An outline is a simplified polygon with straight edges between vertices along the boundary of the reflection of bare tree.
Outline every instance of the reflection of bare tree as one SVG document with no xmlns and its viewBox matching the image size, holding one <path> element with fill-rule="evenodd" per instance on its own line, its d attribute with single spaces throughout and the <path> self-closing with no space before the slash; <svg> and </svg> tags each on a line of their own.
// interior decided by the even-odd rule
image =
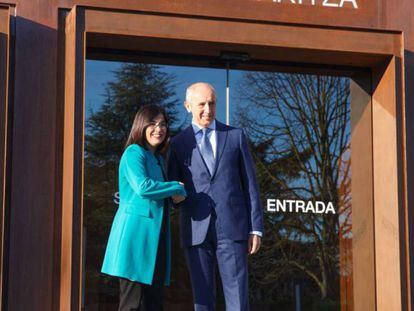
<svg viewBox="0 0 414 311">
<path fill-rule="evenodd" d="M 289 213 L 266 214 L 266 238 L 263 244 L 263 249 L 257 257 L 253 258 L 251 270 L 254 281 L 274 290 L 278 289 L 280 297 L 280 282 L 286 279 L 291 272 L 298 272 L 319 289 L 321 298 L 337 300 L 339 295 L 340 238 L 351 239 L 350 156 L 349 146 L 350 130 L 349 81 L 345 78 L 292 74 L 250 72 L 245 74 L 238 88 L 240 104 L 236 121 L 247 131 L 252 143 L 263 199 L 269 198 L 332 202 L 337 214 Z"/>
<path fill-rule="evenodd" d="M 340 195 L 339 200 L 339 235 L 340 261 L 339 265 L 340 279 L 340 292 L 341 310 L 353 310 L 353 285 L 352 268 L 353 264 L 352 255 L 352 222 L 351 187 L 351 175 L 350 171 L 351 167 L 351 159 L 340 160 L 339 169 L 342 173 L 342 176 L 338 191 Z"/>
</svg>

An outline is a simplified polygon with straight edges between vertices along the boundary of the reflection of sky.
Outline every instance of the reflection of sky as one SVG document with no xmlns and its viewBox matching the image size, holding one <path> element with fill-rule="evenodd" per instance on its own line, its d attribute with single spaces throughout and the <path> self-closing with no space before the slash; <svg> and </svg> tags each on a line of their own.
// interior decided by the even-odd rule
<svg viewBox="0 0 414 311">
<path fill-rule="evenodd" d="M 159 69 L 164 72 L 175 75 L 176 79 L 176 93 L 179 103 L 177 110 L 179 113 L 180 123 L 187 119 L 187 123 L 191 120 L 187 115 L 187 113 L 182 104 L 184 101 L 186 88 L 191 84 L 198 81 L 208 82 L 214 86 L 216 90 L 218 99 L 217 114 L 217 119 L 224 123 L 226 120 L 226 72 L 224 69 L 204 68 L 195 67 L 173 66 L 160 65 Z M 108 82 L 114 79 L 114 71 L 121 67 L 123 63 L 117 62 L 103 61 L 87 60 L 86 65 L 86 92 L 85 96 L 86 112 L 86 117 L 89 117 L 89 108 L 96 112 L 105 100 L 104 92 L 105 86 Z M 230 71 L 231 86 L 239 80 L 243 72 L 238 71 Z M 231 88 L 231 104 L 235 97 L 232 93 Z"/>
<path fill-rule="evenodd" d="M 105 99 L 104 95 L 104 88 L 106 83 L 110 81 L 114 78 L 113 71 L 119 69 L 122 63 L 116 62 L 96 61 L 86 60 L 85 89 L 85 100 L 86 110 L 85 108 L 86 118 L 90 117 L 89 116 L 89 108 L 92 108 L 93 111 L 97 111 Z"/>
</svg>

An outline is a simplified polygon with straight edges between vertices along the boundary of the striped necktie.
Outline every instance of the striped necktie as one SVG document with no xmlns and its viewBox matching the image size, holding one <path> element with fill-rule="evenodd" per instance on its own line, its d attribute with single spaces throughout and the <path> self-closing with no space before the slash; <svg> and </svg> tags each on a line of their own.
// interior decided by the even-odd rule
<svg viewBox="0 0 414 311">
<path fill-rule="evenodd" d="M 203 136 L 202 137 L 200 150 L 203 158 L 212 176 L 214 168 L 215 161 L 212 146 L 208 137 L 208 135 L 211 130 L 210 128 L 203 128 L 202 131 Z"/>
</svg>

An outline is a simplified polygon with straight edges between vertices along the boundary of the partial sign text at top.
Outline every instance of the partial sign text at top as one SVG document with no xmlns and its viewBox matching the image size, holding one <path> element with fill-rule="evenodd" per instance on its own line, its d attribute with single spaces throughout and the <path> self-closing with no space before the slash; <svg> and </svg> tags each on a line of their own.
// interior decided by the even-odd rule
<svg viewBox="0 0 414 311">
<path fill-rule="evenodd" d="M 303 5 L 320 6 L 324 7 L 341 8 L 351 8 L 358 9 L 358 5 L 357 0 L 272 0 L 272 2 L 276 3 L 298 5 Z"/>
</svg>

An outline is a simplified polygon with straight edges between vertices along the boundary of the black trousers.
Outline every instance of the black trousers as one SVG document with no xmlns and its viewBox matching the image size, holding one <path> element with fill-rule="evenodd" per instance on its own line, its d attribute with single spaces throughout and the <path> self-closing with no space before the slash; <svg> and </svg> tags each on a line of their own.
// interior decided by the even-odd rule
<svg viewBox="0 0 414 311">
<path fill-rule="evenodd" d="M 165 207 L 160 236 L 152 285 L 148 285 L 132 281 L 120 277 L 120 294 L 119 311 L 130 311 L 134 310 L 145 311 L 162 311 L 163 309 L 164 284 L 166 269 L 166 222 L 168 218 L 168 208 Z"/>
<path fill-rule="evenodd" d="M 119 311 L 130 311 L 134 310 L 145 311 L 163 311 L 163 294 L 164 288 L 163 284 L 158 284 L 148 285 L 135 282 L 124 279 L 120 279 L 120 294 Z"/>
</svg>

